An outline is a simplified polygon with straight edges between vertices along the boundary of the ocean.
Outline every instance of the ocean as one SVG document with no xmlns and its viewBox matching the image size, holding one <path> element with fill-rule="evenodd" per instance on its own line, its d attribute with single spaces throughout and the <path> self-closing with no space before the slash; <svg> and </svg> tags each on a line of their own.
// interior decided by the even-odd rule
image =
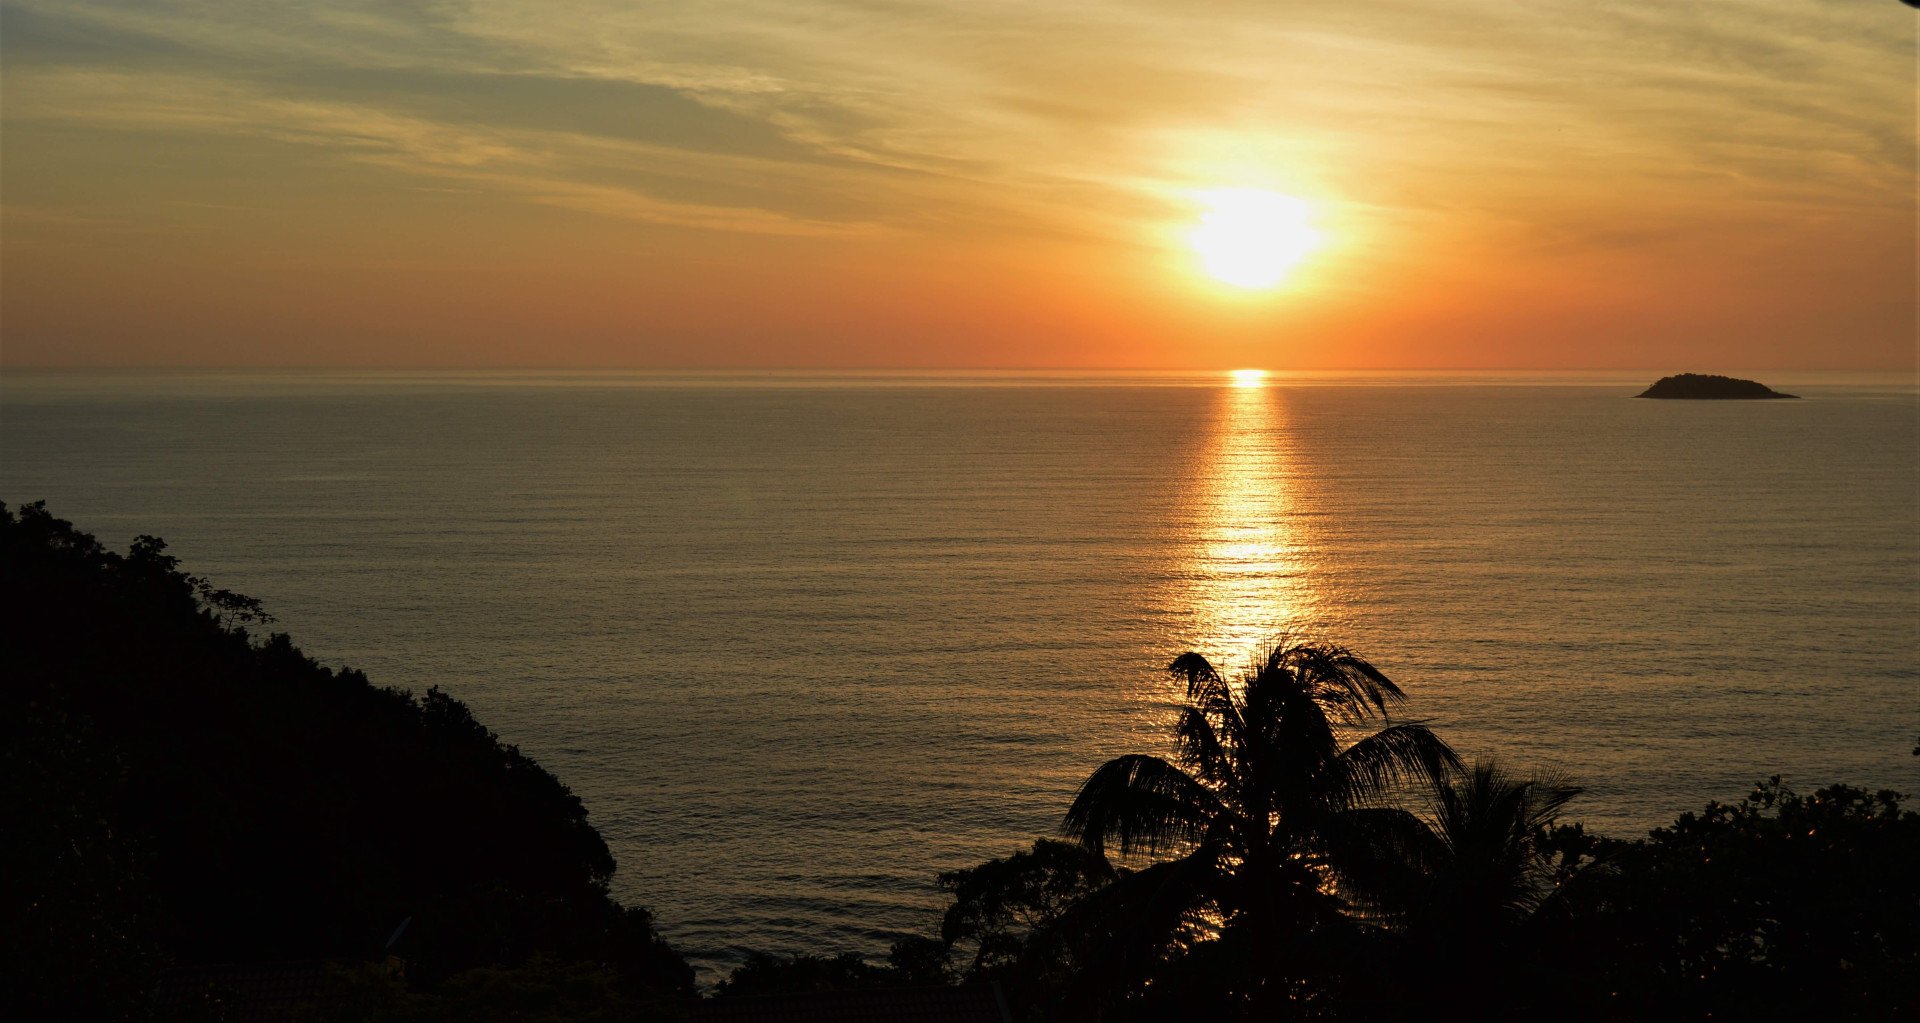
<svg viewBox="0 0 1920 1023">
<path fill-rule="evenodd" d="M 1567 774 L 1586 788 L 1569 817 L 1629 837 L 1778 773 L 1802 791 L 1835 781 L 1920 792 L 1920 405 L 1910 376 L 1765 373 L 1800 402 L 1632 401 L 1654 374 L 1280 375 L 1243 387 L 1221 374 L 90 373 L 9 372 L 0 384 L 0 500 L 38 501 L 120 550 L 138 533 L 160 534 L 191 571 L 263 600 L 308 654 L 414 691 L 440 685 L 580 794 L 620 863 L 614 893 L 655 910 L 663 933 L 714 979 L 745 950 L 882 953 L 894 938 L 932 929 L 940 901 L 933 877 L 1052 835 L 1081 778 L 1119 752 L 1164 752 L 1175 684 L 1158 669 L 1188 648 L 1232 666 L 1286 632 L 1348 644 L 1404 686 L 1409 717 L 1428 721 L 1464 753 Z"/>
</svg>

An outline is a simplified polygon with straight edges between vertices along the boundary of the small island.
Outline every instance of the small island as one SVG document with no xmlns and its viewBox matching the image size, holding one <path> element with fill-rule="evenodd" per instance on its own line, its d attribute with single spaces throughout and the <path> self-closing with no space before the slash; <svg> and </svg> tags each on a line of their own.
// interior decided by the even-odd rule
<svg viewBox="0 0 1920 1023">
<path fill-rule="evenodd" d="M 1684 373 L 1662 378 L 1635 397 L 1662 399 L 1729 400 L 1794 399 L 1798 396 L 1775 391 L 1759 382 L 1720 375 Z"/>
</svg>

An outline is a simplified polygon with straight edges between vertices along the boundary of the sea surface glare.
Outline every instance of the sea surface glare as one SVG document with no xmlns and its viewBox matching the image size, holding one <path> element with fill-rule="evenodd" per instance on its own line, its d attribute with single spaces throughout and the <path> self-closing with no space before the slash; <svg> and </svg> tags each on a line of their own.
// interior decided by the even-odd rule
<svg viewBox="0 0 1920 1023">
<path fill-rule="evenodd" d="M 0 393 L 0 499 L 39 500 L 120 550 L 139 532 L 162 535 L 190 570 L 263 600 L 309 654 L 403 688 L 443 687 L 581 794 L 619 861 L 616 895 L 654 908 L 665 935 L 711 972 L 751 949 L 879 954 L 893 938 L 932 927 L 935 873 L 1006 854 L 1055 829 L 1080 780 L 1107 756 L 1164 749 L 1175 684 L 1157 670 L 1186 648 L 1238 666 L 1260 640 L 1294 628 L 1349 644 L 1405 686 L 1410 706 L 1464 752 L 1564 770 L 1588 789 L 1571 814 L 1606 832 L 1631 836 L 1777 772 L 1804 791 L 1834 781 L 1920 792 L 1920 695 L 1920 434 L 1910 382 L 1819 386 L 1774 374 L 1802 402 L 1631 401 L 1644 382 L 1301 381 L 1227 388 L 1216 378 L 677 376 L 342 374 L 75 375 L 10 372 Z"/>
</svg>

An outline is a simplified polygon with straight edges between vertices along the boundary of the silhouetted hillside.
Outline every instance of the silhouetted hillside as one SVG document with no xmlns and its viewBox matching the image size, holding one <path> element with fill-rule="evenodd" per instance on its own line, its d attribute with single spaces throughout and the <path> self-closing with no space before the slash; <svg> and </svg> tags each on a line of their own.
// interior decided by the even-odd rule
<svg viewBox="0 0 1920 1023">
<path fill-rule="evenodd" d="M 246 628 L 271 621 L 258 604 L 184 573 L 157 538 L 141 537 L 121 556 L 33 503 L 15 514 L 0 504 L 0 564 L 5 594 L 0 613 L 0 736 L 5 742 L 6 955 L 43 997 L 106 1004 L 143 985 L 157 964 L 377 956 L 399 923 L 412 918 L 398 946 L 416 976 L 433 977 L 484 964 L 520 963 L 535 954 L 608 965 L 637 990 L 691 993 L 691 971 L 654 933 L 646 910 L 621 907 L 606 895 L 614 861 L 578 798 L 553 776 L 478 723 L 462 703 L 435 689 L 422 696 L 374 685 L 360 672 L 322 668 L 280 633 L 259 641 Z"/>
</svg>

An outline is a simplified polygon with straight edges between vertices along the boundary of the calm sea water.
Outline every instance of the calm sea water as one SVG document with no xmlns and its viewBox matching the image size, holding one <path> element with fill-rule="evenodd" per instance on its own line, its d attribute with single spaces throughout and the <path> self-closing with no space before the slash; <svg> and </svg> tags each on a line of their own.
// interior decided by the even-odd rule
<svg viewBox="0 0 1920 1023">
<path fill-rule="evenodd" d="M 1162 749 L 1173 685 L 1155 670 L 1189 647 L 1232 663 L 1281 629 L 1308 629 L 1373 657 L 1459 749 L 1568 772 L 1588 788 L 1573 814 L 1604 831 L 1632 835 L 1776 772 L 1803 788 L 1836 781 L 1920 791 L 1920 520 L 1916 401 L 1910 382 L 1768 380 L 1808 396 L 1803 402 L 1693 403 L 1629 400 L 1644 380 L 1277 380 L 1254 388 L 1195 378 L 223 374 L 183 376 L 9 374 L 0 393 L 0 499 L 39 500 L 120 548 L 138 532 L 162 534 L 191 569 L 264 600 L 309 653 L 405 688 L 445 687 L 582 794 L 620 862 L 616 893 L 656 909 L 665 934 L 705 966 L 725 965 L 743 948 L 872 952 L 931 923 L 934 873 L 1010 852 L 1055 827 L 1080 778 L 1109 755 Z"/>
</svg>

